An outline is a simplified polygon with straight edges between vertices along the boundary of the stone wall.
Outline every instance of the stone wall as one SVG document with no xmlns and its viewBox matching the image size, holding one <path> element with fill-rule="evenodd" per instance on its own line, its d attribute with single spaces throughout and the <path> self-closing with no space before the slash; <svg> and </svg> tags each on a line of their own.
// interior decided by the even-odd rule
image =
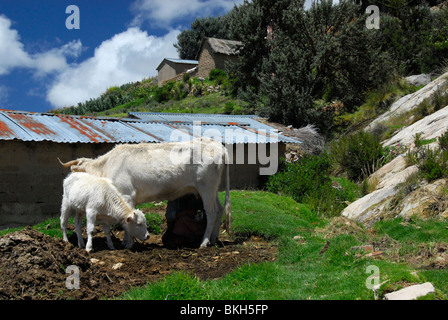
<svg viewBox="0 0 448 320">
<path fill-rule="evenodd" d="M 37 223 L 54 216 L 59 216 L 62 197 L 62 184 L 63 180 L 70 170 L 62 167 L 57 160 L 58 156 L 62 161 L 67 161 L 81 157 L 96 157 L 107 152 L 114 145 L 100 144 L 61 144 L 48 142 L 0 141 L 0 228 L 10 227 Z"/>
<path fill-rule="evenodd" d="M 0 141 L 0 229 L 19 226 L 36 224 L 52 217 L 59 217 L 63 191 L 62 184 L 70 169 L 62 167 L 56 158 L 59 158 L 64 162 L 83 157 L 94 158 L 106 153 L 113 148 L 114 144 L 76 144 L 45 142 Z M 259 176 L 260 165 L 256 157 L 248 157 L 257 154 L 257 145 L 237 144 L 231 146 L 233 159 L 230 169 L 230 181 L 231 189 L 255 189 L 261 187 L 267 176 Z M 285 144 L 280 144 L 277 149 L 280 156 L 284 156 L 285 150 Z M 226 180 L 223 178 L 220 187 L 221 191 L 225 189 Z M 245 156 L 238 159 L 236 155 L 242 152 Z M 254 158 L 255 162 L 249 164 L 249 158 Z"/>
<path fill-rule="evenodd" d="M 239 57 L 236 55 L 229 55 L 218 53 L 214 53 L 209 43 L 205 42 L 201 53 L 199 57 L 199 61 L 197 77 L 208 77 L 211 70 L 215 69 L 226 70 L 226 63 L 229 61 L 236 61 Z"/>
<path fill-rule="evenodd" d="M 176 82 L 177 81 L 183 80 L 183 76 L 187 73 L 185 72 L 183 72 L 171 78 L 160 81 L 159 79 L 158 84 L 158 86 L 161 87 L 167 83 L 167 82 L 172 81 Z M 197 68 L 196 71 L 190 73 L 190 77 L 196 77 L 197 75 Z"/>
</svg>

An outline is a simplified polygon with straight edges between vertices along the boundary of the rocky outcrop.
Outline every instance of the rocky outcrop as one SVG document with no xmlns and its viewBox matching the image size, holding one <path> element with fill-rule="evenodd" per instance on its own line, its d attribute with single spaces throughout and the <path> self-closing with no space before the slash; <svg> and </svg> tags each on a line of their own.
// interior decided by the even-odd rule
<svg viewBox="0 0 448 320">
<path fill-rule="evenodd" d="M 427 217 L 433 216 L 448 217 L 448 194 L 447 189 L 448 179 L 441 179 L 430 183 L 418 180 L 415 187 L 406 189 L 402 187 L 408 179 L 418 172 L 418 168 L 414 166 L 407 166 L 405 159 L 405 154 L 401 154 L 371 175 L 368 180 L 374 191 L 350 204 L 342 213 L 342 215 L 368 226 L 372 225 L 377 221 L 384 218 L 405 217 L 416 215 Z M 422 140 L 435 139 L 448 130 L 448 105 L 409 126 L 403 128 L 388 140 L 383 142 L 383 146 L 404 146 L 408 149 L 414 148 L 415 135 L 419 133 Z M 442 87 L 445 91 L 448 84 L 448 72 L 413 94 L 403 97 L 393 104 L 390 110 L 373 121 L 367 128 L 368 129 L 400 112 L 405 112 L 417 107 L 420 102 L 427 98 L 430 99 Z M 424 147 L 438 148 L 437 141 Z"/>
<path fill-rule="evenodd" d="M 428 140 L 433 139 L 438 137 L 448 130 L 448 108 L 446 107 L 420 120 L 409 126 L 404 128 L 398 132 L 392 137 L 383 143 L 384 146 L 391 146 L 399 144 L 402 145 L 411 146 L 414 142 L 416 133 L 420 133 L 421 135 L 420 139 L 424 140 Z"/>
<path fill-rule="evenodd" d="M 417 172 L 418 170 L 416 166 L 407 167 L 403 155 L 400 155 L 374 173 L 369 178 L 369 183 L 376 184 L 375 190 L 367 195 L 350 204 L 342 213 L 342 215 L 369 226 L 373 224 L 389 212 L 393 198 L 399 191 L 398 185 L 404 182 L 409 176 Z"/>
<path fill-rule="evenodd" d="M 370 123 L 366 128 L 367 131 L 372 131 L 378 124 L 386 122 L 391 118 L 407 112 L 412 110 L 418 107 L 421 102 L 426 99 L 432 99 L 436 93 L 438 93 L 443 90 L 446 94 L 446 89 L 448 85 L 448 73 L 445 73 L 424 87 L 417 91 L 411 94 L 405 96 L 399 99 L 393 103 L 389 110 L 379 116 Z"/>
</svg>

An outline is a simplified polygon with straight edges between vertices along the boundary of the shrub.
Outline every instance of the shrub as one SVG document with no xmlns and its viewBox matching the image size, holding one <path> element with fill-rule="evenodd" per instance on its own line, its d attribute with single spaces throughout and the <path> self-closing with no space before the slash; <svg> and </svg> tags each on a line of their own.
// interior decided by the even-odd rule
<svg viewBox="0 0 448 320">
<path fill-rule="evenodd" d="M 212 81 L 219 79 L 223 79 L 227 77 L 227 75 L 225 71 L 218 69 L 212 69 L 209 74 L 209 79 Z"/>
<path fill-rule="evenodd" d="M 368 176 L 382 166 L 388 159 L 388 153 L 386 149 L 382 147 L 379 137 L 367 132 L 359 131 L 358 133 L 351 135 L 342 137 L 338 140 L 333 141 L 330 145 L 330 154 L 332 159 L 342 170 L 346 171 L 349 178 L 355 181 L 359 181 Z"/>
<path fill-rule="evenodd" d="M 433 181 L 439 179 L 443 177 L 448 176 L 448 151 L 439 149 L 432 150 L 431 148 L 427 147 L 425 148 L 420 148 L 413 151 L 409 151 L 406 156 L 406 160 L 407 164 L 414 165 L 418 167 L 420 176 L 428 181 Z"/>
<path fill-rule="evenodd" d="M 156 89 L 154 93 L 154 99 L 158 102 L 160 103 L 169 101 L 171 96 L 171 91 L 173 88 L 176 82 L 170 81 L 161 87 Z"/>
<path fill-rule="evenodd" d="M 441 150 L 446 151 L 448 150 L 448 131 L 447 131 L 439 137 L 438 138 L 438 143 L 440 147 Z"/>
<path fill-rule="evenodd" d="M 283 161 L 280 166 L 280 170 L 277 174 L 270 176 L 266 185 L 267 189 L 272 192 L 289 196 L 298 202 L 306 204 L 315 212 L 326 216 L 333 216 L 339 214 L 342 209 L 346 206 L 346 201 L 353 201 L 360 195 L 358 186 L 345 178 L 334 178 L 330 177 L 331 165 L 331 158 L 325 153 L 318 156 L 312 155 L 304 157 L 298 163 L 286 163 Z"/>
</svg>

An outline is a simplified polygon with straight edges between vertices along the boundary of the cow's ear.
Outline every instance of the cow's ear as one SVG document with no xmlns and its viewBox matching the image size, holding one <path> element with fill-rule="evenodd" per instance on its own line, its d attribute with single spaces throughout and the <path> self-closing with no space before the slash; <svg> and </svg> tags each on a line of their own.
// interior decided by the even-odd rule
<svg viewBox="0 0 448 320">
<path fill-rule="evenodd" d="M 86 171 L 84 166 L 79 166 L 75 165 L 77 166 L 72 166 L 71 168 L 72 172 L 86 172 Z"/>
<path fill-rule="evenodd" d="M 126 219 L 127 224 L 128 223 L 132 223 L 131 222 L 135 221 L 135 214 L 133 211 L 133 213 L 129 215 Z"/>
</svg>

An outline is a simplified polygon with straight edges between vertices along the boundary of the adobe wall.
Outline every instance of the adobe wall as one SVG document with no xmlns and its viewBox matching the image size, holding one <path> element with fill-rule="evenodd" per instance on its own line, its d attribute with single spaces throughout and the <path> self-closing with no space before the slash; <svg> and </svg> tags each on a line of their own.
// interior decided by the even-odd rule
<svg viewBox="0 0 448 320">
<path fill-rule="evenodd" d="M 0 229 L 28 225 L 33 225 L 53 217 L 59 217 L 63 190 L 62 185 L 64 179 L 70 171 L 70 169 L 62 167 L 58 161 L 58 157 L 64 162 L 83 157 L 93 158 L 106 153 L 113 148 L 114 144 L 76 144 L 45 142 L 0 141 Z M 248 164 L 249 154 L 254 155 L 257 151 L 248 145 L 239 144 L 233 146 L 233 163 L 230 167 L 230 181 L 231 189 L 258 189 L 268 177 L 259 175 L 260 163 Z M 242 160 L 245 164 L 237 164 L 237 148 L 243 148 L 244 157 Z M 278 153 L 284 158 L 285 144 L 279 144 Z M 225 178 L 221 182 L 220 189 L 225 190 Z"/>
<path fill-rule="evenodd" d="M 109 151 L 114 145 L 102 144 L 62 144 L 47 142 L 0 141 L 0 228 L 34 224 L 55 216 L 59 216 L 62 197 L 62 181 L 71 170 L 61 166 L 58 161 L 58 157 L 63 161 L 67 161 L 82 157 L 94 158 Z"/>
<path fill-rule="evenodd" d="M 166 62 L 164 66 L 158 71 L 158 79 L 159 83 L 163 81 L 167 81 L 167 80 L 176 76 L 176 71 L 173 64 Z"/>
<path fill-rule="evenodd" d="M 269 177 L 265 175 L 260 175 L 260 168 L 265 167 L 269 167 L 269 165 L 261 165 L 259 161 L 258 152 L 259 145 L 253 144 L 234 144 L 227 147 L 232 159 L 233 159 L 229 169 L 230 183 L 230 188 L 236 190 L 257 189 L 262 188 L 264 184 Z M 283 142 L 276 145 L 276 161 L 279 162 L 279 159 L 285 157 L 286 150 L 286 146 Z M 221 191 L 225 190 L 225 167 L 224 170 L 224 174 L 221 179 L 220 188 Z M 271 153 L 275 150 L 272 145 L 268 145 L 267 152 L 262 151 L 262 154 L 266 153 L 269 158 Z M 244 158 L 237 159 L 239 152 L 244 153 Z M 229 151 L 231 147 L 233 151 Z"/>
</svg>

